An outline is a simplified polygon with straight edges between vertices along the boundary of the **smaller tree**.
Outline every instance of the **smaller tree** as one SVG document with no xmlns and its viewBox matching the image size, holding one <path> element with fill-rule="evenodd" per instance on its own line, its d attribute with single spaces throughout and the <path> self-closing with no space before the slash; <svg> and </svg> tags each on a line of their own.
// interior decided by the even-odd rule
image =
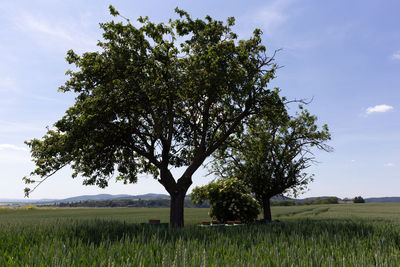
<svg viewBox="0 0 400 267">
<path fill-rule="evenodd" d="M 259 212 L 259 206 L 256 200 L 251 197 L 249 189 L 243 182 L 236 178 L 232 178 L 228 179 L 222 179 L 211 182 L 204 186 L 194 188 L 191 194 L 191 199 L 194 204 L 200 204 L 207 200 L 211 206 L 210 211 L 210 216 L 213 218 L 223 222 L 238 220 L 245 222 L 252 222 L 257 219 Z"/>
<path fill-rule="evenodd" d="M 218 150 L 214 155 L 216 160 L 212 169 L 221 177 L 237 177 L 248 185 L 251 191 L 262 206 L 265 221 L 271 221 L 270 200 L 273 196 L 286 193 L 290 191 L 295 195 L 306 188 L 309 182 L 313 181 L 313 176 L 304 172 L 314 161 L 313 147 L 326 151 L 331 151 L 331 148 L 324 143 L 331 138 L 326 124 L 321 129 L 316 125 L 317 118 L 299 106 L 301 111 L 292 116 L 288 114 L 285 108 L 265 111 L 268 116 L 258 116 L 250 119 L 244 132 L 229 139 L 230 143 Z"/>
<path fill-rule="evenodd" d="M 358 196 L 353 199 L 353 203 L 365 203 L 365 200 L 360 196 Z"/>
</svg>

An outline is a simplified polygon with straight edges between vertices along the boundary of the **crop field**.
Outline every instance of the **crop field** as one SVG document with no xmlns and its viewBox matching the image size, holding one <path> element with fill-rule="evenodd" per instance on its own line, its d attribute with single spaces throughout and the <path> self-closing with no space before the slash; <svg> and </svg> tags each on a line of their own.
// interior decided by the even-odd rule
<svg viewBox="0 0 400 267">
<path fill-rule="evenodd" d="M 186 227 L 182 229 L 174 229 L 138 224 L 149 219 L 159 219 L 163 222 L 168 222 L 169 209 L 133 208 L 54 209 L 35 208 L 17 209 L 0 208 L 0 266 L 400 266 L 400 204 L 348 204 L 346 205 L 319 205 L 284 207 L 272 207 L 273 218 L 281 221 L 268 224 L 227 227 L 201 227 L 195 226 L 202 221 L 209 220 L 208 209 L 185 209 L 185 219 Z"/>
</svg>

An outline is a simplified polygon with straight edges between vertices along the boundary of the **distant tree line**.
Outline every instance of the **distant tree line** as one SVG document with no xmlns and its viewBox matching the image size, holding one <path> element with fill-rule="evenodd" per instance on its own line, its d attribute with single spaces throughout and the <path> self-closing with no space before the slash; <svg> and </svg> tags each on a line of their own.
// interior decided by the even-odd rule
<svg viewBox="0 0 400 267">
<path fill-rule="evenodd" d="M 351 202 L 356 203 L 365 203 L 365 202 L 364 198 L 360 196 L 357 196 L 352 199 L 348 198 L 347 197 L 343 199 L 344 202 L 351 203 Z"/>
<path fill-rule="evenodd" d="M 51 204 L 47 204 L 37 205 L 39 207 L 49 206 L 62 207 L 142 207 L 151 208 L 166 207 L 170 207 L 170 199 L 151 199 L 153 200 L 145 199 L 118 199 L 116 200 L 91 200 L 72 202 L 64 202 Z M 317 198 L 313 200 L 296 201 L 294 200 L 283 200 L 271 201 L 271 206 L 285 206 L 306 205 L 329 204 L 338 204 L 339 199 L 336 197 L 330 197 L 326 198 Z M 185 207 L 192 208 L 208 208 L 210 207 L 208 203 L 204 202 L 201 204 L 195 204 L 188 198 L 186 198 L 184 203 Z M 360 201 L 357 196 L 353 201 Z M 353 202 L 356 203 L 364 203 L 362 202 Z"/>
<path fill-rule="evenodd" d="M 66 202 L 56 203 L 49 205 L 48 204 L 44 205 L 37 205 L 40 206 L 44 206 L 67 207 L 142 207 L 151 208 L 166 207 L 170 207 L 170 199 L 156 199 L 152 200 L 134 199 L 119 199 L 115 200 L 90 200 L 75 202 Z M 184 206 L 190 208 L 207 208 L 210 206 L 206 203 L 199 204 L 197 205 L 193 204 L 190 199 L 185 199 Z"/>
<path fill-rule="evenodd" d="M 275 201 L 271 201 L 271 206 L 285 206 L 306 205 L 327 204 L 338 204 L 339 202 L 339 198 L 335 197 L 328 197 L 326 198 L 318 198 L 311 200 L 298 201 L 292 200 Z M 364 197 L 358 196 L 352 199 L 346 198 L 345 198 L 341 201 L 349 203 L 351 202 L 356 203 L 365 203 Z"/>
<path fill-rule="evenodd" d="M 365 203 L 365 200 L 360 196 L 358 196 L 353 199 L 353 203 Z"/>
<path fill-rule="evenodd" d="M 339 199 L 336 197 L 328 197 L 326 198 L 317 198 L 313 200 L 296 201 L 292 200 L 276 201 L 271 201 L 271 206 L 287 206 L 304 205 L 308 205 L 327 204 L 338 204 Z"/>
</svg>

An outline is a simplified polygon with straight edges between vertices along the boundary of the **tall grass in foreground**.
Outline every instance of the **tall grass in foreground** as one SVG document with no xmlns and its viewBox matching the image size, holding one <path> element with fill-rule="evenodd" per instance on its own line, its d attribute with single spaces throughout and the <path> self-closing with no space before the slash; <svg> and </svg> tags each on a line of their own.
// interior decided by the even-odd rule
<svg viewBox="0 0 400 267">
<path fill-rule="evenodd" d="M 320 220 L 300 219 L 283 223 L 219 228 L 203 228 L 192 226 L 181 229 L 170 229 L 146 226 L 120 220 L 76 218 L 59 218 L 33 223 L 26 221 L 7 220 L 3 217 L 0 224 L 0 266 L 398 266 L 400 262 L 400 231 L 398 223 L 381 223 L 345 220 Z"/>
</svg>

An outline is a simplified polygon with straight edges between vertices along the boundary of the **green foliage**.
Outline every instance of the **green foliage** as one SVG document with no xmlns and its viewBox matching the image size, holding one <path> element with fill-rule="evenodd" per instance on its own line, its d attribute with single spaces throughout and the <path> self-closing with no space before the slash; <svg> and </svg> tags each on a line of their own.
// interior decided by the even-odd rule
<svg viewBox="0 0 400 267">
<path fill-rule="evenodd" d="M 360 196 L 358 196 L 354 198 L 353 201 L 355 203 L 365 203 L 365 200 Z"/>
<path fill-rule="evenodd" d="M 110 14 L 115 17 L 119 15 L 120 15 L 118 11 L 113 7 L 115 6 L 110 5 L 109 8 Z"/>
<path fill-rule="evenodd" d="M 246 183 L 262 205 L 264 210 L 269 209 L 270 198 L 276 195 L 291 193 L 295 196 L 306 189 L 307 185 L 313 180 L 312 176 L 304 172 L 314 161 L 313 147 L 330 152 L 331 148 L 325 144 L 331 138 L 327 125 L 318 128 L 317 117 L 312 115 L 300 105 L 300 111 L 291 117 L 284 106 L 274 106 L 263 111 L 264 117 L 252 117 L 248 122 L 247 127 L 243 133 L 231 137 L 228 145 L 217 150 L 214 156 L 216 160 L 213 166 L 213 171 L 221 177 L 237 177 Z M 285 99 L 281 99 L 282 104 Z"/>
<path fill-rule="evenodd" d="M 192 203 L 199 204 L 205 201 L 208 201 L 210 205 L 210 216 L 222 222 L 233 221 L 238 220 L 242 222 L 251 222 L 257 219 L 259 212 L 259 206 L 256 200 L 252 198 L 248 189 L 241 181 L 236 178 L 232 178 L 228 179 L 222 179 L 211 182 L 204 186 L 194 188 L 191 194 Z"/>
</svg>

